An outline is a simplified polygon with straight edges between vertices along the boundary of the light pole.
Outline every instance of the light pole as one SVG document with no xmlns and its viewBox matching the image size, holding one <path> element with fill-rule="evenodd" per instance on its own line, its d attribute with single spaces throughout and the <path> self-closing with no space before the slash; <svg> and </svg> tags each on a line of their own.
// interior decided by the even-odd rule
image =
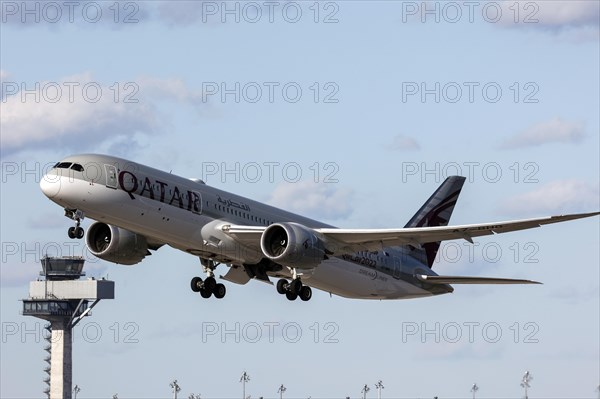
<svg viewBox="0 0 600 399">
<path fill-rule="evenodd" d="M 277 392 L 280 394 L 280 399 L 284 398 L 283 397 L 283 394 L 287 389 L 282 383 Z"/>
<path fill-rule="evenodd" d="M 175 380 L 170 383 L 170 386 L 173 390 L 173 398 L 176 399 L 177 399 L 177 395 L 180 390 L 181 392 L 181 389 L 177 382 L 176 378 Z"/>
<path fill-rule="evenodd" d="M 367 393 L 371 390 L 370 389 L 367 384 L 365 384 L 362 390 L 361 391 L 362 395 L 363 393 L 363 399 L 367 399 L 366 398 Z"/>
<path fill-rule="evenodd" d="M 249 382 L 250 380 L 250 376 L 244 371 L 240 379 L 240 381 L 243 385 L 243 395 L 242 399 L 246 399 L 245 388 L 246 382 Z"/>
<path fill-rule="evenodd" d="M 527 370 L 523 377 L 520 386 L 524 388 L 525 392 L 525 399 L 528 399 L 528 388 L 530 388 L 530 382 L 533 378 L 530 372 L 528 371 Z"/>
<path fill-rule="evenodd" d="M 81 391 L 80 387 L 78 385 L 74 385 L 76 386 L 73 389 L 73 398 L 75 399 L 77 398 L 77 394 Z"/>
<path fill-rule="evenodd" d="M 472 397 L 474 398 L 472 399 L 475 399 L 476 393 L 479 389 L 479 388 L 476 383 L 474 383 L 471 389 L 472 394 L 473 393 Z"/>
<path fill-rule="evenodd" d="M 375 386 L 378 391 L 378 399 L 381 399 L 381 390 L 385 388 L 381 380 L 379 380 L 375 385 Z"/>
</svg>

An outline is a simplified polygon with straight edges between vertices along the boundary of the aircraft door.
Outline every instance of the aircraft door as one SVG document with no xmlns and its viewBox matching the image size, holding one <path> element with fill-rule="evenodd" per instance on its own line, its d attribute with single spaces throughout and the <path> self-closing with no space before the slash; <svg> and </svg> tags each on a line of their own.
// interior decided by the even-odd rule
<svg viewBox="0 0 600 399">
<path fill-rule="evenodd" d="M 200 192 L 196 191 L 191 191 L 188 193 L 190 197 L 188 199 L 188 210 L 189 210 L 194 213 L 198 214 L 202 214 L 202 197 Z"/>
<path fill-rule="evenodd" d="M 106 183 L 107 187 L 116 189 L 117 187 L 117 170 L 115 166 L 113 165 L 105 164 L 106 179 Z"/>
</svg>

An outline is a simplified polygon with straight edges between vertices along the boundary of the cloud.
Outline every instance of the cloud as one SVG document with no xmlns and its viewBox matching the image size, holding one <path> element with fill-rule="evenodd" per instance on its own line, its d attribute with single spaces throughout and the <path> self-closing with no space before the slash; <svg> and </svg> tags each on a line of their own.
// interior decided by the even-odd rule
<svg viewBox="0 0 600 399">
<path fill-rule="evenodd" d="M 596 1 L 580 0 L 549 0 L 532 2 L 528 0 L 507 0 L 500 3 L 503 17 L 499 22 L 499 26 L 503 27 L 529 29 L 536 29 L 557 34 L 562 34 L 569 38 L 579 41 L 588 40 L 598 40 L 600 31 L 599 27 L 600 13 L 600 3 Z"/>
<path fill-rule="evenodd" d="M 531 126 L 501 143 L 499 147 L 503 149 L 512 149 L 528 147 L 534 147 L 553 142 L 572 143 L 580 142 L 585 135 L 582 123 L 568 122 L 557 117 L 548 121 L 542 122 Z"/>
<path fill-rule="evenodd" d="M 351 201 L 354 193 L 351 190 L 342 188 L 326 183 L 316 183 L 309 181 L 303 181 L 296 183 L 283 183 L 277 186 L 268 201 L 269 204 L 286 210 L 315 218 L 333 220 L 346 218 L 352 213 Z"/>
<path fill-rule="evenodd" d="M 94 81 L 89 73 L 66 78 L 57 82 L 40 82 L 25 86 L 31 92 L 24 94 L 20 90 L 14 94 L 8 95 L 3 101 L 3 111 L 0 117 L 0 126 L 2 131 L 1 144 L 3 154 L 15 152 L 26 148 L 52 146 L 66 148 L 79 148 L 100 143 L 108 138 L 121 135 L 129 135 L 135 132 L 155 133 L 158 129 L 159 124 L 153 104 L 135 97 L 136 85 L 121 89 L 121 93 L 117 95 L 114 86 L 110 87 Z M 134 100 L 138 102 L 128 102 Z"/>
<path fill-rule="evenodd" d="M 539 17 L 533 17 L 539 20 L 539 25 L 546 28 L 559 29 L 570 27 L 598 26 L 600 15 L 600 2 L 584 0 L 583 1 L 567 0 L 562 1 L 552 0 L 538 2 L 539 8 Z M 535 8 L 526 7 L 530 0 L 519 0 L 522 13 L 533 12 Z M 509 1 L 513 5 L 513 1 Z"/>
<path fill-rule="evenodd" d="M 136 80 L 139 85 L 141 92 L 150 97 L 160 100 L 174 101 L 179 103 L 190 106 L 203 115 L 208 115 L 205 111 L 209 109 L 210 105 L 208 101 L 209 97 L 204 95 L 202 90 L 191 90 L 182 79 L 176 78 L 171 78 L 161 79 L 147 76 L 143 76 Z"/>
<path fill-rule="evenodd" d="M 10 77 L 10 75 L 6 70 L 0 69 L 0 100 L 1 102 L 4 98 L 4 92 L 5 86 L 4 82 Z"/>
<path fill-rule="evenodd" d="M 419 150 L 420 148 L 419 144 L 414 138 L 402 135 L 403 134 L 397 134 L 393 139 L 391 143 L 388 148 L 394 151 L 408 151 Z"/>
<path fill-rule="evenodd" d="M 95 81 L 90 73 L 84 73 L 52 82 L 6 82 L 6 97 L 2 97 L 2 112 L 0 116 L 0 127 L 2 134 L 0 140 L 2 156 L 26 149 L 50 147 L 80 151 L 89 147 L 99 148 L 121 146 L 121 150 L 130 151 L 142 145 L 144 137 L 155 135 L 167 126 L 170 115 L 159 112 L 159 103 L 172 101 L 192 108 L 202 116 L 209 116 L 210 105 L 204 100 L 201 90 L 190 89 L 183 80 L 175 78 L 160 79 L 152 77 L 142 77 L 134 81 L 113 83 L 109 86 Z M 2 78 L 8 76 L 7 72 L 2 70 Z"/>
<path fill-rule="evenodd" d="M 596 211 L 600 205 L 600 190 L 598 184 L 590 184 L 580 180 L 574 179 L 568 179 L 551 182 L 541 186 L 533 191 L 508 198 L 499 208 L 500 212 L 515 216 L 547 214 L 545 215 Z"/>
<path fill-rule="evenodd" d="M 269 21 L 275 12 L 280 12 L 282 5 L 289 1 L 280 2 L 276 2 L 269 4 L 265 2 L 232 2 L 196 1 L 177 2 L 175 7 L 171 1 L 161 1 L 157 3 L 156 15 L 159 21 L 170 27 L 178 28 L 196 24 L 201 24 L 204 26 L 215 26 L 219 24 L 245 21 L 249 23 L 254 23 L 260 21 Z"/>
<path fill-rule="evenodd" d="M 201 20 L 203 7 L 206 2 L 202 1 L 190 1 L 179 3 L 174 7 L 172 2 L 162 2 L 158 3 L 158 18 L 169 26 L 174 27 L 178 27 L 191 25 Z"/>
<path fill-rule="evenodd" d="M 145 3 L 124 2 L 120 4 L 100 1 L 85 1 L 78 2 L 57 2 L 51 1 L 23 2 L 4 2 L 0 14 L 2 21 L 2 25 L 13 28 L 44 28 L 52 31 L 56 31 L 64 27 L 73 27 L 87 29 L 96 29 L 101 28 L 115 30 L 130 28 L 135 26 L 139 23 L 149 21 L 151 8 Z"/>
</svg>

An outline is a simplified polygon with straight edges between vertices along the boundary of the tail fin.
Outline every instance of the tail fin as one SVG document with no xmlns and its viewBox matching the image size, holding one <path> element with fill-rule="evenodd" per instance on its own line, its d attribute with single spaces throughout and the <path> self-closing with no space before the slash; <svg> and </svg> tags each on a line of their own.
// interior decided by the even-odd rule
<svg viewBox="0 0 600 399">
<path fill-rule="evenodd" d="M 410 220 L 405 227 L 407 228 L 424 227 L 447 226 L 466 177 L 456 176 L 449 176 L 423 205 Z M 441 241 L 423 244 L 420 248 L 409 245 L 410 255 L 427 265 L 431 268 L 435 259 L 441 243 Z"/>
</svg>

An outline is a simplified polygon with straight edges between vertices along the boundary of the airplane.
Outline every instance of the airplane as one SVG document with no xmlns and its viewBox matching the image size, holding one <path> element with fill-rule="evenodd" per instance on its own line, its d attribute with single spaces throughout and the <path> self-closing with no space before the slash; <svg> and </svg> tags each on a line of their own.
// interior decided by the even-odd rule
<svg viewBox="0 0 600 399">
<path fill-rule="evenodd" d="M 459 176 L 449 176 L 414 215 L 403 228 L 381 229 L 356 229 L 338 228 L 209 186 L 199 179 L 182 177 L 113 156 L 93 154 L 72 155 L 55 164 L 41 179 L 40 188 L 49 199 L 64 208 L 65 215 L 76 223 L 67 230 L 70 238 L 85 239 L 89 251 L 98 258 L 122 265 L 135 265 L 165 244 L 198 257 L 206 277 L 192 277 L 190 287 L 204 298 L 224 298 L 226 286 L 217 280 L 215 270 L 222 263 L 229 269 L 220 279 L 243 285 L 254 279 L 273 285 L 272 278 L 277 280 L 276 291 L 291 300 L 310 301 L 313 288 L 343 297 L 365 299 L 409 299 L 450 293 L 455 290 L 450 284 L 541 284 L 536 281 L 519 279 L 438 275 L 431 269 L 442 241 L 461 239 L 471 243 L 477 237 L 533 228 L 548 224 L 595 216 L 600 212 L 587 213 L 488 223 L 448 226 L 450 219 L 465 180 Z M 86 235 L 80 224 L 85 217 L 96 221 L 89 226 Z"/>
</svg>

